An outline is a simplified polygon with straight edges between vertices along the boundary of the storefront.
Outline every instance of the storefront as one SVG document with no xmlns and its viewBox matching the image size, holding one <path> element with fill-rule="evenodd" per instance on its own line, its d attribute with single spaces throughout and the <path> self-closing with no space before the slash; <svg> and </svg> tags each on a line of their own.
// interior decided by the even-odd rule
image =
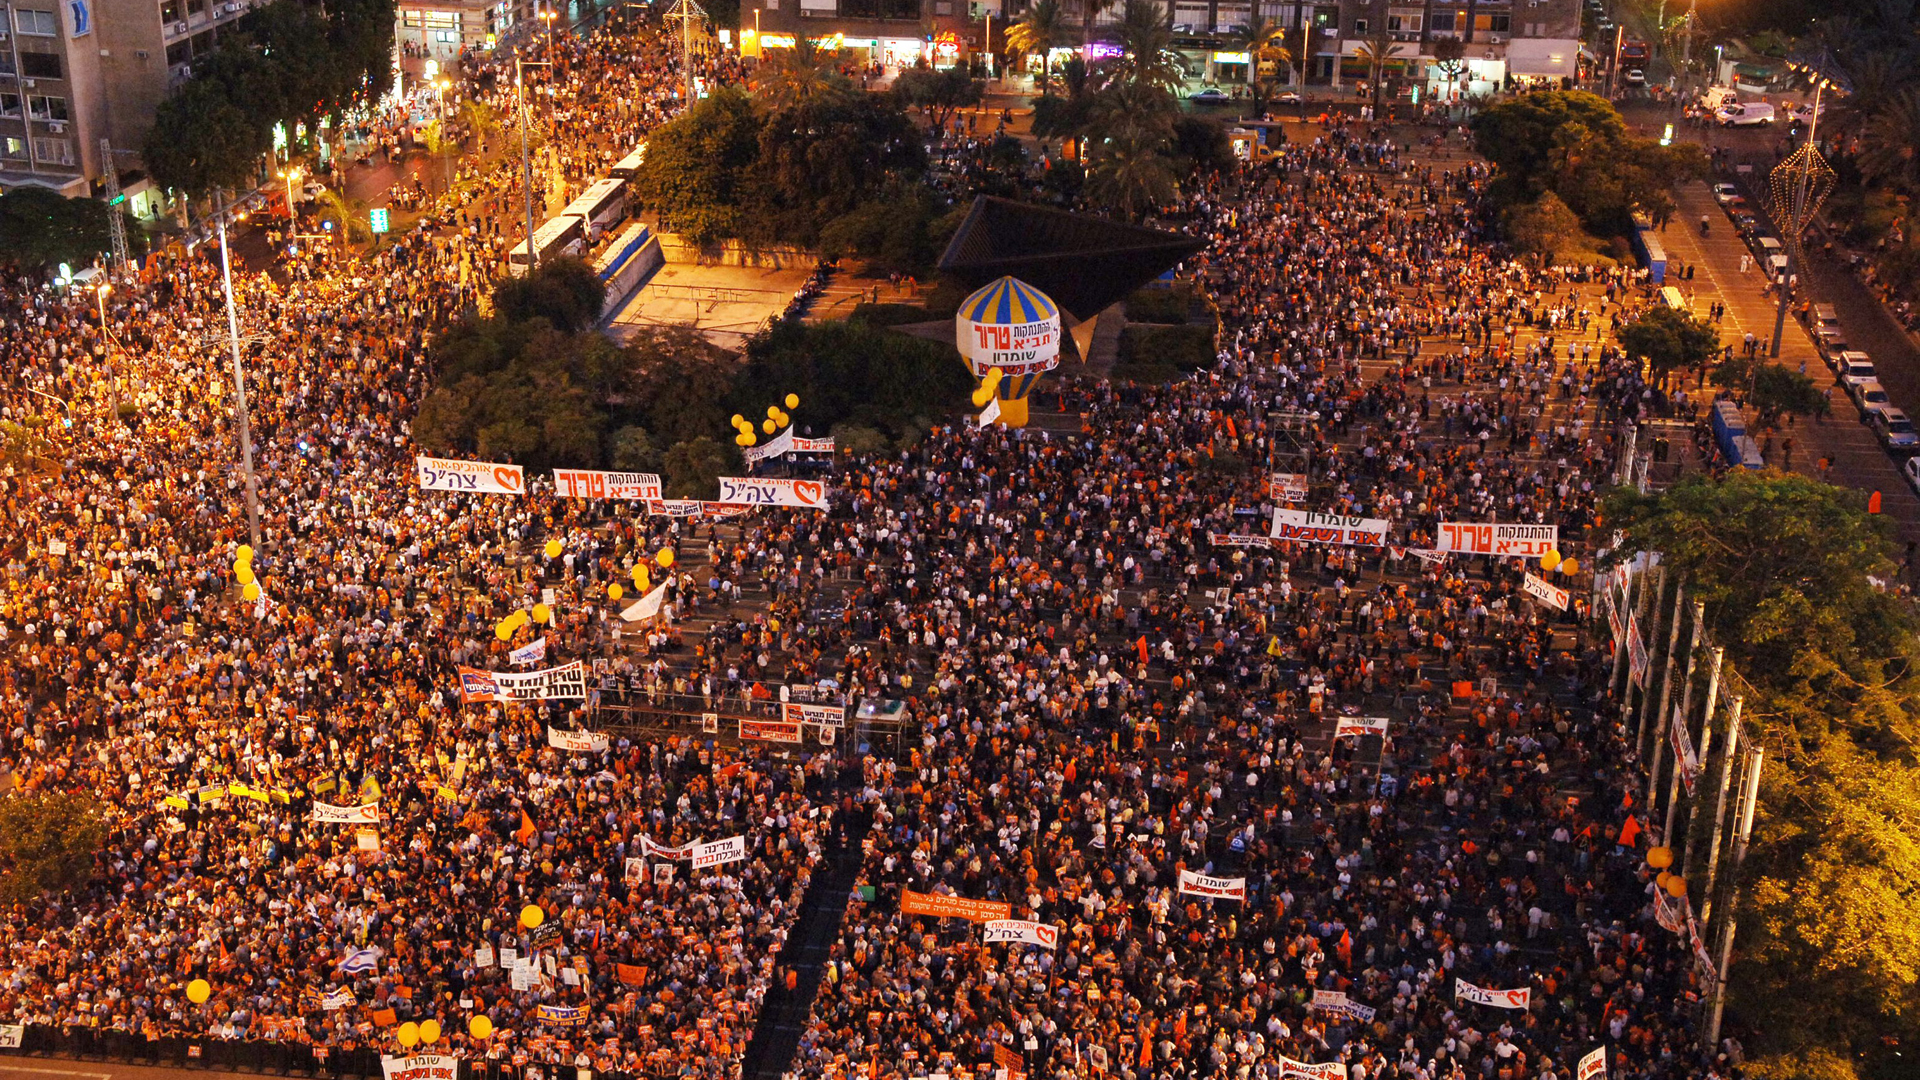
<svg viewBox="0 0 1920 1080">
<path fill-rule="evenodd" d="M 1577 73 L 1580 42 L 1576 40 L 1517 38 L 1507 44 L 1507 73 L 1516 89 L 1558 88 L 1570 85 Z"/>
<path fill-rule="evenodd" d="M 1240 85 L 1247 83 L 1250 60 L 1249 53 L 1241 51 L 1214 51 L 1209 54 L 1207 81 L 1211 83 Z"/>
</svg>

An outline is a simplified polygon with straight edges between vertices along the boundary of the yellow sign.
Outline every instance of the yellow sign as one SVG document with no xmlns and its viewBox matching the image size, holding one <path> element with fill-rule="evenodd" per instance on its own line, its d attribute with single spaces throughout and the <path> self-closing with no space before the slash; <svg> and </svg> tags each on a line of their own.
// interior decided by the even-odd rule
<svg viewBox="0 0 1920 1080">
<path fill-rule="evenodd" d="M 1250 62 L 1250 56 L 1248 52 L 1240 51 L 1217 51 L 1212 54 L 1215 63 L 1246 64 Z"/>
</svg>

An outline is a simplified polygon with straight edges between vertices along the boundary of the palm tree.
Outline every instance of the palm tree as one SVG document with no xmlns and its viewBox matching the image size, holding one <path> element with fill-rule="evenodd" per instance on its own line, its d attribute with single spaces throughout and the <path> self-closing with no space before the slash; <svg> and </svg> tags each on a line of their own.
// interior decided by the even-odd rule
<svg viewBox="0 0 1920 1080">
<path fill-rule="evenodd" d="M 773 108 L 803 107 L 853 95 L 855 91 L 850 80 L 838 70 L 839 51 L 826 49 L 805 35 L 796 35 L 791 48 L 775 50 L 755 69 L 753 87 L 755 94 Z"/>
<path fill-rule="evenodd" d="M 1082 31 L 1082 42 L 1090 42 L 1095 41 L 1094 22 L 1101 13 L 1114 4 L 1117 0 L 1081 0 L 1083 20 Z"/>
<path fill-rule="evenodd" d="M 1128 221 L 1138 220 L 1146 209 L 1171 200 L 1177 192 L 1177 183 L 1165 140 L 1142 128 L 1123 132 L 1117 137 L 1105 140 L 1095 145 L 1087 178 L 1087 192 L 1093 199 L 1119 210 Z"/>
<path fill-rule="evenodd" d="M 1905 192 L 1911 197 L 1920 197 L 1920 89 L 1909 88 L 1884 106 L 1861 130 L 1859 160 L 1862 172 L 1871 180 Z"/>
<path fill-rule="evenodd" d="M 1378 18 L 1370 26 L 1369 38 L 1358 48 L 1358 55 L 1368 65 L 1372 116 L 1379 120 L 1379 109 L 1383 88 L 1384 69 L 1388 61 L 1403 54 L 1405 49 L 1392 41 L 1384 18 Z"/>
<path fill-rule="evenodd" d="M 1025 13 L 1006 33 L 1006 44 L 1019 55 L 1040 55 L 1043 62 L 1039 81 L 1042 96 L 1047 95 L 1051 51 L 1066 44 L 1069 39 L 1063 10 L 1058 0 L 1036 0 Z"/>
<path fill-rule="evenodd" d="M 1105 38 L 1121 49 L 1121 55 L 1109 62 L 1107 69 L 1110 80 L 1152 87 L 1170 94 L 1183 80 L 1182 70 L 1172 48 L 1172 32 L 1166 8 L 1155 0 L 1124 0 L 1121 19 L 1106 30 Z"/>
<path fill-rule="evenodd" d="M 1260 71 L 1262 60 L 1271 60 L 1277 64 L 1291 64 L 1292 60 L 1285 43 L 1287 32 L 1285 28 L 1261 14 L 1255 13 L 1250 22 L 1233 35 L 1231 39 L 1236 49 L 1246 54 L 1248 58 L 1247 82 L 1250 90 L 1256 115 L 1265 115 L 1265 80 Z"/>
<path fill-rule="evenodd" d="M 474 98 L 468 98 L 461 103 L 460 115 L 469 130 L 483 141 L 499 128 L 499 118 L 497 112 L 485 102 Z"/>
</svg>

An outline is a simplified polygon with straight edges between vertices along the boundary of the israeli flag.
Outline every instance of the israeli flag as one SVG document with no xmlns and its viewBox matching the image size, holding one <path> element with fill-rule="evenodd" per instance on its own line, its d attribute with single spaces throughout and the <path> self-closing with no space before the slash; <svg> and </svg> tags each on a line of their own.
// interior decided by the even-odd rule
<svg viewBox="0 0 1920 1080">
<path fill-rule="evenodd" d="M 338 966 L 338 970 L 351 974 L 359 974 L 373 972 L 377 966 L 377 961 L 381 954 L 378 948 L 369 947 L 356 950 L 348 954 Z"/>
</svg>

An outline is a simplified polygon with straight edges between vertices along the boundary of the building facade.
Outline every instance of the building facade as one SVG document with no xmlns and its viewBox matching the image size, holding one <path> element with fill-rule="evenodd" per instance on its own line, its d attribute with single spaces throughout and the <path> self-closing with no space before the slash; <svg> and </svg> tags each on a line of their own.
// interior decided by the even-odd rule
<svg viewBox="0 0 1920 1080">
<path fill-rule="evenodd" d="M 1426 0 L 1416 3 L 1403 0 L 1342 0 L 1339 17 L 1339 61 L 1331 73 L 1336 84 L 1370 79 L 1374 69 L 1373 52 L 1380 51 L 1382 77 L 1400 87 L 1419 89 L 1422 101 L 1533 87 L 1570 85 L 1578 72 L 1582 28 L 1580 0 Z M 1442 41 L 1459 41 L 1461 46 L 1459 59 L 1444 63 L 1436 50 Z"/>
</svg>

